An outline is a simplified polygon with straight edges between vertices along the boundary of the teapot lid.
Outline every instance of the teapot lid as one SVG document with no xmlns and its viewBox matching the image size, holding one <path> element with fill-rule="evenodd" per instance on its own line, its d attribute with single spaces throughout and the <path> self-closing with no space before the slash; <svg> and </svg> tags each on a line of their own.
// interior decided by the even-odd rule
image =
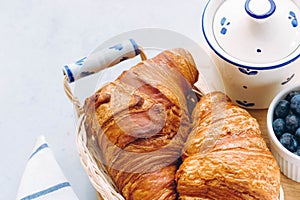
<svg viewBox="0 0 300 200">
<path fill-rule="evenodd" d="M 224 53 L 240 61 L 255 64 L 264 64 L 279 61 L 287 57 L 300 48 L 300 11 L 299 9 L 292 0 L 225 0 L 216 2 L 220 2 L 215 9 L 213 19 L 211 26 L 215 43 L 223 52 L 219 53 L 220 55 Z"/>
</svg>

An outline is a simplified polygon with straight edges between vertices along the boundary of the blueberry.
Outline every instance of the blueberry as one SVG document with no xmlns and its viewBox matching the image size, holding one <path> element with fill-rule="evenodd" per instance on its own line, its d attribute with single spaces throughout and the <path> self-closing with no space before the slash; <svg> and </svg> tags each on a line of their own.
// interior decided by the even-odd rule
<svg viewBox="0 0 300 200">
<path fill-rule="evenodd" d="M 286 100 L 280 100 L 278 104 L 276 106 L 274 111 L 276 119 L 277 118 L 282 118 L 286 117 L 289 113 L 290 109 L 290 102 Z"/>
<path fill-rule="evenodd" d="M 296 152 L 297 150 L 298 144 L 295 138 L 292 134 L 288 133 L 284 133 L 280 138 L 280 143 L 288 150 L 292 152 Z"/>
<path fill-rule="evenodd" d="M 299 119 L 296 115 L 292 114 L 288 114 L 290 115 L 287 115 L 285 119 L 286 127 L 287 131 L 293 133 L 296 131 L 299 126 Z"/>
<path fill-rule="evenodd" d="M 291 105 L 290 105 L 292 112 L 298 115 L 300 115 L 300 94 L 295 95 L 294 97 L 292 97 L 291 101 Z"/>
<path fill-rule="evenodd" d="M 298 142 L 300 146 L 300 127 L 296 130 L 295 134 L 295 138 Z"/>
<path fill-rule="evenodd" d="M 273 124 L 273 128 L 275 135 L 278 137 L 276 138 L 280 138 L 280 136 L 286 131 L 286 127 L 285 120 L 281 118 L 276 118 L 278 119 L 274 120 L 272 126 Z"/>
<path fill-rule="evenodd" d="M 290 101 L 295 95 L 300 94 L 300 91 L 291 91 L 286 97 L 285 99 L 288 101 Z"/>
</svg>

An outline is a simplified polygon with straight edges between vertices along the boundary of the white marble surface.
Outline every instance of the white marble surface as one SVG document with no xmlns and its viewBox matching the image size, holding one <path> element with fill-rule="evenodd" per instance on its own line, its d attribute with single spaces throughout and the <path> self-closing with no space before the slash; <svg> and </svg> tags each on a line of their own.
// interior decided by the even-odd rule
<svg viewBox="0 0 300 200">
<path fill-rule="evenodd" d="M 200 23 L 201 12 L 206 1 L 192 0 L 185 1 L 163 0 L 128 0 L 124 1 L 118 0 L 47 0 L 12 0 L 10 1 L 0 1 L 0 58 L 1 62 L 0 85 L 1 96 L 0 101 L 0 130 L 2 138 L 0 142 L 0 155 L 2 159 L 0 167 L 0 199 L 15 199 L 20 180 L 26 163 L 38 135 L 45 135 L 61 167 L 76 193 L 80 199 L 96 199 L 95 193 L 80 163 L 75 143 L 75 115 L 71 104 L 64 94 L 62 83 L 63 78 L 61 69 L 63 65 L 87 54 L 102 42 L 120 33 L 138 28 L 151 27 L 164 28 L 176 31 L 185 35 L 198 42 L 202 42 Z"/>
</svg>

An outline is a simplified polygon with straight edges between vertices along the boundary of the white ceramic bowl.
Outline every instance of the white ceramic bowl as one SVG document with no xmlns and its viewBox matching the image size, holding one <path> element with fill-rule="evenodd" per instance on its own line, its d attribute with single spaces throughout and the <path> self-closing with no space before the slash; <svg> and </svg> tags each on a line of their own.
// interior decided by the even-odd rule
<svg viewBox="0 0 300 200">
<path fill-rule="evenodd" d="M 272 125 L 273 120 L 273 116 L 274 110 L 278 102 L 286 97 L 287 94 L 292 91 L 300 91 L 300 85 L 299 83 L 293 87 L 287 88 L 278 93 L 272 101 L 269 107 L 267 115 L 267 124 L 268 134 L 270 141 L 271 151 L 273 154 L 280 168 L 281 172 L 289 178 L 297 182 L 300 182 L 300 156 L 298 156 L 287 150 L 279 141 L 275 135 Z"/>
</svg>

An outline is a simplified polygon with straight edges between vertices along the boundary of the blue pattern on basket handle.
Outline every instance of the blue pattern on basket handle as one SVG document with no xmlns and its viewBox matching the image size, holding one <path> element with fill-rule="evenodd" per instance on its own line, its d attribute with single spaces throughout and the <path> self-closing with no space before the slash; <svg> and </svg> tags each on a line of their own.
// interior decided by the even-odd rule
<svg viewBox="0 0 300 200">
<path fill-rule="evenodd" d="M 69 84 L 70 83 L 74 82 L 79 79 L 98 72 L 106 68 L 110 67 L 119 63 L 127 59 L 132 58 L 140 54 L 140 51 L 136 42 L 132 39 L 127 40 L 120 43 L 98 51 L 94 52 L 90 55 L 79 60 L 74 63 L 63 66 L 63 72 L 67 76 Z"/>
</svg>

